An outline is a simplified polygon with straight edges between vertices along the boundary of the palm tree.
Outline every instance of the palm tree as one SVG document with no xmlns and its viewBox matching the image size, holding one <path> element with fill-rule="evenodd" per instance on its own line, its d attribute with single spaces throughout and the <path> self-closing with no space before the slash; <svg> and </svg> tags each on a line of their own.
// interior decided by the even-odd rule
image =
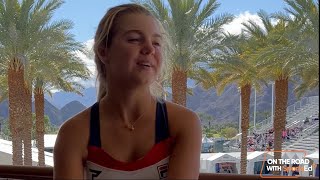
<svg viewBox="0 0 320 180">
<path fill-rule="evenodd" d="M 45 166 L 44 145 L 44 134 L 45 130 L 44 121 L 44 95 L 47 91 L 47 93 L 51 94 L 50 89 L 61 89 L 68 92 L 75 92 L 81 94 L 80 90 L 83 89 L 82 85 L 77 82 L 75 82 L 75 78 L 88 79 L 89 75 L 90 75 L 88 70 L 82 62 L 79 62 L 78 58 L 70 50 L 66 49 L 67 45 L 62 49 L 57 48 L 57 52 L 53 49 L 51 56 L 47 56 L 48 59 L 43 59 L 40 61 L 35 61 L 34 66 L 36 70 L 34 76 L 34 94 L 35 100 L 36 122 L 36 132 L 37 146 L 39 153 L 38 157 L 39 161 L 39 166 Z M 74 49 L 74 44 L 73 47 L 69 47 Z"/>
<path fill-rule="evenodd" d="M 0 103 L 7 98 L 8 94 L 8 90 L 7 86 L 8 82 L 7 83 L 7 78 L 4 74 L 3 76 L 1 72 L 0 74 Z"/>
<path fill-rule="evenodd" d="M 290 26 L 284 21 L 280 19 L 275 25 L 272 25 L 270 15 L 260 10 L 259 16 L 262 21 L 264 27 L 260 27 L 251 21 L 249 23 L 245 23 L 246 31 L 254 38 L 263 42 L 261 46 L 252 53 L 251 52 L 251 57 L 256 64 L 259 70 L 259 74 L 263 76 L 271 81 L 275 81 L 275 102 L 274 129 L 274 156 L 276 160 L 281 158 L 282 143 L 282 139 L 281 134 L 285 128 L 287 101 L 288 103 L 288 87 L 289 81 L 293 79 L 297 71 L 297 64 L 300 62 L 295 58 L 286 58 L 287 51 L 284 53 L 283 49 L 290 47 L 291 42 L 285 35 L 288 30 L 290 30 Z M 280 172 L 275 172 L 276 175 Z"/>
<path fill-rule="evenodd" d="M 65 20 L 50 22 L 53 12 L 63 4 L 62 0 L 50 0 L 45 3 L 45 0 L 25 0 L 21 2 L 17 0 L 5 0 L 0 2 L 0 65 L 0 73 L 8 68 L 8 76 L 10 127 L 13 138 L 13 165 L 17 164 L 22 165 L 22 155 L 21 138 L 22 134 L 19 132 L 23 132 L 25 165 L 31 165 L 31 134 L 29 126 L 32 125 L 31 102 L 32 88 L 37 84 L 37 93 L 39 93 L 37 80 L 49 75 L 46 71 L 49 67 L 53 69 L 56 66 L 62 67 L 61 62 L 65 63 L 65 69 L 58 74 L 50 74 L 51 77 L 58 76 L 61 84 L 72 84 L 70 78 L 74 77 L 68 68 L 74 64 L 74 54 L 68 50 L 81 50 L 79 43 L 74 41 L 73 37 L 67 31 L 72 27 L 72 23 Z M 81 62 L 82 66 L 75 66 L 80 70 L 84 70 L 84 77 L 88 74 L 86 69 Z M 44 108 L 37 106 L 37 113 L 43 114 Z M 45 163 L 40 153 L 39 158 L 42 159 L 40 164 Z M 22 125 L 26 127 L 24 132 L 22 131 Z M 43 122 L 38 122 L 40 128 Z M 48 84 L 47 79 L 43 83 Z M 42 66 L 39 65 L 41 61 Z"/>
<path fill-rule="evenodd" d="M 199 73 L 198 72 L 197 82 L 202 84 L 204 88 L 208 89 L 213 87 L 217 88 L 217 94 L 220 95 L 228 84 L 236 84 L 239 88 L 241 99 L 241 130 L 242 134 L 241 139 L 241 160 L 240 162 L 241 166 L 240 174 L 246 174 L 247 160 L 247 140 L 249 124 L 249 116 L 251 87 L 254 86 L 259 90 L 262 79 L 256 75 L 256 70 L 254 66 L 247 58 L 245 54 L 247 50 L 251 50 L 254 46 L 253 41 L 249 41 L 247 37 L 244 34 L 238 35 L 225 34 L 225 39 L 221 42 L 226 45 L 222 52 L 215 52 L 212 56 L 212 61 L 208 65 L 207 69 L 201 69 Z M 212 69 L 212 71 L 208 71 L 208 69 Z"/>
<path fill-rule="evenodd" d="M 24 67 L 23 63 L 24 58 L 17 52 L 19 48 L 17 47 L 19 43 L 17 42 L 19 37 L 16 26 L 18 20 L 16 12 L 20 10 L 18 2 L 13 1 L 0 1 L 0 38 L 1 68 L 1 72 L 7 71 L 8 84 L 9 108 L 9 117 L 10 129 L 12 136 L 13 141 L 12 145 L 13 149 L 13 165 L 23 165 L 22 152 L 22 138 L 19 134 L 22 130 L 21 122 L 23 122 L 23 104 L 19 103 L 23 101 L 24 77 Z"/>
<path fill-rule="evenodd" d="M 142 4 L 152 11 L 156 17 L 160 20 L 168 31 L 168 35 L 172 41 L 171 51 L 169 59 L 171 60 L 172 68 L 172 97 L 174 102 L 184 106 L 186 105 L 187 81 L 189 73 L 195 69 L 199 62 L 205 62 L 208 58 L 206 52 L 219 48 L 219 43 L 222 38 L 221 34 L 223 25 L 232 21 L 233 16 L 229 14 L 224 14 L 214 17 L 213 16 L 220 4 L 215 0 L 210 0 L 204 4 L 202 0 L 166 0 L 168 1 L 160 0 L 152 0 L 148 1 L 138 0 L 134 0 L 134 1 Z"/>
<path fill-rule="evenodd" d="M 80 93 L 80 90 L 84 88 L 74 80 L 75 78 L 84 79 L 88 79 L 90 74 L 84 63 L 80 61 L 76 54 L 77 53 L 87 53 L 84 49 L 83 45 L 75 41 L 72 35 L 67 32 L 72 28 L 72 23 L 66 20 L 51 24 L 53 25 L 47 27 L 49 30 L 46 38 L 39 39 L 34 46 L 38 49 L 36 52 L 30 54 L 31 63 L 33 70 L 30 76 L 32 79 L 34 89 L 36 120 L 37 145 L 39 153 L 38 157 L 40 166 L 44 166 L 45 162 L 44 155 L 44 103 L 44 94 L 47 93 L 51 94 L 50 90 L 55 89 L 60 89 L 64 91 Z"/>
<path fill-rule="evenodd" d="M 297 62 L 296 75 L 299 79 L 298 84 L 295 90 L 297 97 L 299 98 L 308 91 L 319 87 L 319 4 L 312 0 L 284 0 L 290 6 L 284 9 L 286 13 L 278 12 L 272 16 L 288 23 L 287 30 L 284 35 L 288 40 L 289 42 L 287 46 L 278 47 L 276 51 L 274 51 L 273 56 L 282 56 L 283 59 L 296 59 Z"/>
<path fill-rule="evenodd" d="M 22 152 L 22 137 L 19 133 L 23 131 L 23 116 L 22 116 L 24 111 L 22 107 L 23 98 L 24 92 L 23 93 L 24 88 L 24 84 L 23 77 L 24 71 L 23 66 L 21 62 L 18 58 L 13 57 L 10 63 L 8 70 L 8 74 L 9 104 L 9 124 L 10 130 L 12 137 L 12 146 L 13 154 L 12 159 L 13 165 L 23 165 Z"/>
<path fill-rule="evenodd" d="M 298 76 L 302 80 L 296 89 L 296 92 L 299 97 L 309 90 L 319 86 L 318 76 L 319 74 L 319 43 L 319 4 L 317 4 L 311 0 L 304 1 L 298 0 L 286 0 L 286 1 L 290 8 L 284 8 L 287 14 L 281 13 L 276 14 L 273 16 L 278 18 L 278 24 L 272 27 L 267 36 L 268 46 L 257 51 L 258 55 L 256 59 L 259 63 L 259 67 L 263 67 L 260 72 L 265 74 L 267 71 L 270 78 L 275 80 L 275 93 L 276 99 L 275 104 L 274 135 L 275 139 L 274 150 L 279 152 L 275 152 L 275 159 L 281 158 L 281 153 L 280 153 L 282 146 L 281 131 L 285 129 L 286 110 L 288 95 L 288 81 L 294 79 Z"/>
<path fill-rule="evenodd" d="M 262 10 L 258 14 L 263 23 L 263 27 L 260 27 L 252 21 L 243 24 L 246 28 L 246 32 L 253 38 L 260 42 L 259 46 L 247 55 L 255 62 L 260 74 L 265 78 L 275 82 L 275 105 L 274 128 L 274 141 L 275 159 L 281 158 L 281 152 L 282 144 L 281 133 L 285 128 L 286 111 L 288 96 L 288 85 L 289 81 L 294 79 L 300 73 L 309 74 L 311 68 L 303 69 L 306 65 L 308 66 L 316 64 L 314 60 L 318 55 L 310 53 L 310 47 L 306 46 L 306 34 L 298 34 L 309 28 L 302 24 L 308 22 L 312 22 L 312 20 L 308 20 L 296 18 L 295 20 L 289 20 L 288 16 L 280 13 L 274 15 L 274 17 L 278 17 L 278 21 L 276 25 L 272 25 L 270 16 Z M 289 12 L 295 12 L 288 9 L 286 10 Z M 305 2 L 299 1 L 300 5 Z M 295 2 L 289 0 L 286 2 Z"/>
<path fill-rule="evenodd" d="M 264 75 L 266 79 L 275 80 L 275 105 L 274 128 L 274 150 L 277 151 L 274 155 L 275 159 L 281 159 L 281 147 L 282 143 L 281 134 L 282 130 L 284 130 L 285 126 L 286 111 L 288 95 L 288 74 L 282 71 L 283 69 L 281 66 L 275 67 L 274 64 L 279 63 L 283 63 L 280 58 L 276 60 L 273 60 L 273 62 L 269 61 L 270 64 L 262 63 L 266 61 L 262 61 L 258 58 L 266 55 L 261 53 L 261 49 L 265 49 L 266 47 L 270 47 L 270 44 L 275 43 L 279 44 L 280 40 L 270 41 L 273 31 L 275 35 L 279 35 L 279 31 L 284 30 L 284 23 L 280 22 L 275 26 L 272 25 L 270 18 L 264 11 L 260 11 L 258 15 L 263 22 L 264 27 L 260 27 L 252 21 L 247 22 L 249 23 L 244 23 L 247 32 L 254 38 L 261 41 L 261 46 L 252 53 L 256 55 L 260 57 L 258 57 L 252 56 L 256 63 L 259 70 L 259 74 Z M 273 68 L 269 67 L 273 66 Z"/>
<path fill-rule="evenodd" d="M 31 133 L 32 127 L 32 88 L 30 87 L 31 85 L 29 81 L 25 81 L 25 85 L 23 90 L 24 92 L 23 99 L 24 97 L 23 102 L 25 110 L 24 111 L 24 120 L 23 124 L 24 126 L 22 133 L 23 146 L 24 154 L 24 165 L 31 166 L 32 164 L 32 154 L 31 150 L 32 146 L 31 141 L 32 131 Z"/>
</svg>

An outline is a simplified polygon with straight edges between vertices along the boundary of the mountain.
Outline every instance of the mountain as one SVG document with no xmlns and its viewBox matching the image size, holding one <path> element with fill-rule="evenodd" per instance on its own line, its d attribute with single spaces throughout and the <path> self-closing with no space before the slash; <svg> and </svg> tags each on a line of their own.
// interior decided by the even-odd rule
<svg viewBox="0 0 320 180">
<path fill-rule="evenodd" d="M 51 123 L 56 126 L 60 126 L 63 122 L 72 117 L 86 108 L 88 108 L 82 104 L 78 101 L 74 101 L 70 102 L 64 106 L 60 109 L 51 104 L 48 100 L 45 99 L 44 104 L 44 114 L 48 116 L 50 120 Z M 0 120 L 1 118 L 5 119 L 8 119 L 9 115 L 8 110 L 8 102 L 6 99 L 4 102 L 0 103 Z M 35 105 L 33 101 L 32 107 L 32 111 L 35 112 Z"/>
<path fill-rule="evenodd" d="M 233 85 L 229 85 L 219 97 L 216 92 L 215 89 L 205 90 L 200 86 L 193 87 L 193 95 L 187 95 L 187 107 L 199 113 L 204 113 L 213 116 L 213 123 L 237 123 L 239 119 L 240 97 L 237 87 Z M 52 124 L 59 126 L 66 120 L 90 106 L 96 102 L 96 88 L 88 88 L 83 91 L 83 96 L 77 95 L 73 93 L 58 92 L 53 94 L 52 97 L 46 96 L 45 105 L 45 114 L 48 115 Z M 271 114 L 272 94 L 271 85 L 269 87 L 265 87 L 262 91 L 257 93 L 256 104 L 256 118 L 257 122 L 266 118 Z M 8 101 L 0 102 L 0 117 L 8 118 Z M 294 87 L 291 83 L 289 87 L 288 106 L 298 101 L 295 97 L 293 91 Z M 251 92 L 250 119 L 253 120 L 254 102 L 254 90 Z M 306 96 L 320 95 L 318 89 L 306 94 Z M 171 100 L 171 94 L 168 95 L 168 100 Z"/>
<path fill-rule="evenodd" d="M 223 93 L 219 97 L 216 92 L 214 88 L 206 91 L 200 86 L 196 86 L 193 90 L 193 95 L 187 95 L 187 107 L 199 113 L 203 113 L 211 115 L 213 118 L 213 123 L 231 123 L 238 122 L 239 118 L 240 102 L 240 95 L 236 86 L 232 85 L 226 87 Z M 256 92 L 256 122 L 263 120 L 271 114 L 272 98 L 272 89 L 271 85 L 263 88 L 261 92 Z M 293 92 L 294 86 L 293 84 L 289 84 L 288 107 L 298 101 Z M 254 110 L 254 90 L 252 90 L 250 100 L 250 118 L 253 122 Z M 319 92 L 318 89 L 305 94 L 305 96 L 318 96 Z"/>
<path fill-rule="evenodd" d="M 44 102 L 44 114 L 48 116 L 51 123 L 52 124 L 56 125 L 60 125 L 61 121 L 62 121 L 61 119 L 61 115 L 60 110 L 45 99 Z M 32 112 L 35 112 L 35 105 L 33 101 L 32 108 Z"/>
<path fill-rule="evenodd" d="M 62 123 L 85 109 L 86 109 L 86 106 L 85 106 L 78 101 L 74 101 L 70 102 L 64 106 L 60 109 L 59 109 L 53 105 L 47 100 L 45 98 L 45 105 L 44 103 L 45 109 L 45 115 L 47 115 L 49 117 L 50 121 L 53 125 L 60 126 Z M 34 102 L 33 104 L 33 113 L 34 111 Z"/>
<path fill-rule="evenodd" d="M 4 100 L 4 101 L 0 103 L 0 121 L 3 117 L 4 118 L 9 116 L 8 107 L 8 100 Z"/>
<path fill-rule="evenodd" d="M 67 104 L 62 108 L 60 109 L 61 117 L 61 123 L 77 114 L 87 108 L 85 107 L 87 106 L 85 106 L 78 101 L 73 101 Z"/>
<path fill-rule="evenodd" d="M 45 95 L 45 98 L 53 105 L 58 108 L 61 108 L 70 102 L 74 101 L 78 101 L 79 102 L 85 106 L 88 107 L 92 105 L 96 102 L 97 93 L 96 88 L 92 87 L 85 89 L 82 92 L 83 96 L 74 93 L 66 92 L 59 92 L 53 93 L 52 97 L 48 96 L 50 95 Z"/>
</svg>

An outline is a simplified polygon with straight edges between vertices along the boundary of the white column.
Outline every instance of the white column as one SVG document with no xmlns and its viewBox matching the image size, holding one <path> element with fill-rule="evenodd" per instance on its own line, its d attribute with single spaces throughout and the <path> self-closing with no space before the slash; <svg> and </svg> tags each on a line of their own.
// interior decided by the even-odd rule
<svg viewBox="0 0 320 180">
<path fill-rule="evenodd" d="M 271 114 L 271 120 L 273 124 L 274 121 L 274 82 L 272 82 L 272 99 Z"/>
<path fill-rule="evenodd" d="M 300 109 L 302 106 L 302 100 L 299 101 Z"/>
<path fill-rule="evenodd" d="M 256 128 L 256 88 L 254 88 L 254 131 Z"/>
<path fill-rule="evenodd" d="M 239 112 L 239 133 L 241 133 L 241 114 L 242 108 L 241 95 L 241 91 L 239 87 L 239 89 L 240 99 L 239 97 L 240 101 Z"/>
</svg>

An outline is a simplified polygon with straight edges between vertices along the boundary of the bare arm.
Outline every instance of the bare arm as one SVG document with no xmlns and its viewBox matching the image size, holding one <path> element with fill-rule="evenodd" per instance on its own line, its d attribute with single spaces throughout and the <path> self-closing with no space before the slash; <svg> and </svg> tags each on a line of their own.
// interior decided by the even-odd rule
<svg viewBox="0 0 320 180">
<path fill-rule="evenodd" d="M 168 179 L 198 179 L 199 175 L 200 165 L 201 143 L 202 134 L 201 125 L 198 117 L 195 113 L 191 112 L 187 112 L 180 116 L 181 120 L 178 125 L 176 139 L 175 137 L 176 142 L 170 160 L 169 164 Z"/>
<path fill-rule="evenodd" d="M 54 149 L 54 171 L 53 175 L 54 179 L 84 179 L 83 168 L 83 155 L 84 143 L 83 139 L 85 139 L 82 133 L 84 133 L 79 126 L 75 123 L 79 123 L 81 122 L 76 122 L 72 119 L 67 122 L 61 126 L 57 138 Z"/>
</svg>

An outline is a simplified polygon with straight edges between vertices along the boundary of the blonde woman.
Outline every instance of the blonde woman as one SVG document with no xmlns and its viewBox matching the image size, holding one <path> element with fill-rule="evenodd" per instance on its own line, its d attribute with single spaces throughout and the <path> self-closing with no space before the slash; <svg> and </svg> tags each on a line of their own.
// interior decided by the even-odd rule
<svg viewBox="0 0 320 180">
<path fill-rule="evenodd" d="M 126 4 L 111 8 L 102 19 L 96 32 L 94 44 L 95 59 L 98 75 L 99 89 L 97 103 L 65 122 L 60 129 L 54 149 L 54 179 L 194 179 L 198 179 L 199 174 L 201 141 L 201 128 L 198 116 L 193 112 L 179 105 L 165 101 L 158 97 L 154 91 L 158 81 L 162 79 L 165 66 L 163 55 L 165 41 L 163 28 L 154 16 L 147 10 L 141 6 L 134 4 Z"/>
</svg>

